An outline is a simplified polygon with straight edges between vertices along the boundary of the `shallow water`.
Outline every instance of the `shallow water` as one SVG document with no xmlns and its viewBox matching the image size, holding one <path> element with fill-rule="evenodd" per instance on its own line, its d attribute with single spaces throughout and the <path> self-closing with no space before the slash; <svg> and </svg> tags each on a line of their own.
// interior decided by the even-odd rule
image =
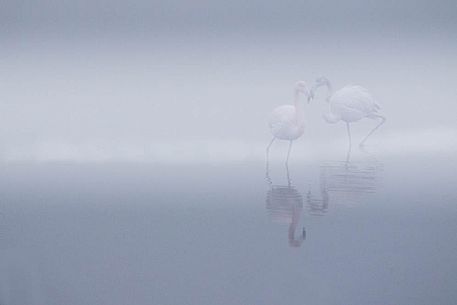
<svg viewBox="0 0 457 305">
<path fill-rule="evenodd" d="M 281 162 L 272 161 L 266 175 L 265 163 L 259 162 L 179 165 L 131 163 L 10 163 L 1 166 L 0 191 L 0 304 L 161 304 L 384 304 L 455 304 L 457 297 L 457 192 L 455 188 L 457 164 L 455 156 L 437 155 L 412 158 L 381 157 L 360 153 L 355 157 L 300 163 L 291 160 L 288 172 Z"/>
</svg>

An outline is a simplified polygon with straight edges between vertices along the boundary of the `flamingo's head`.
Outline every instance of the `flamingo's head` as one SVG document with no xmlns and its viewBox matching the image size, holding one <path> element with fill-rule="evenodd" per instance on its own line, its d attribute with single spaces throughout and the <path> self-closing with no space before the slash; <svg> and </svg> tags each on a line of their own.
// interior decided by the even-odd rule
<svg viewBox="0 0 457 305">
<path fill-rule="evenodd" d="M 305 81 L 298 81 L 295 85 L 295 90 L 298 94 L 302 94 L 306 96 L 309 104 L 310 100 L 311 101 L 313 96 Z"/>
<path fill-rule="evenodd" d="M 315 81 L 315 87 L 325 86 L 330 84 L 330 82 L 327 78 L 322 76 L 322 77 L 317 78 Z"/>
<path fill-rule="evenodd" d="M 330 81 L 325 77 L 320 77 L 315 80 L 315 84 L 313 86 L 311 90 L 311 95 L 315 96 L 314 95 L 315 91 L 320 87 L 324 86 L 327 87 L 328 91 L 329 91 L 329 95 L 326 100 L 329 102 L 330 95 L 332 90 L 332 87 Z"/>
</svg>

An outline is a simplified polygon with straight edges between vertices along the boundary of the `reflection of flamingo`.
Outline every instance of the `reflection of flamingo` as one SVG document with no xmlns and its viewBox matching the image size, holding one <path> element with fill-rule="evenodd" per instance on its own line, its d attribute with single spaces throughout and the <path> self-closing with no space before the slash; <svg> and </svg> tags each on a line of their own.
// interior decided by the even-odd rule
<svg viewBox="0 0 457 305">
<path fill-rule="evenodd" d="M 380 123 L 375 128 L 371 130 L 365 138 L 360 142 L 360 146 L 363 146 L 365 142 L 386 120 L 384 116 L 377 113 L 380 107 L 371 95 L 368 90 L 360 86 L 346 86 L 333 93 L 331 84 L 329 80 L 323 77 L 316 79 L 316 83 L 311 90 L 311 96 L 313 96 L 316 89 L 322 86 L 326 86 L 328 90 L 327 102 L 329 102 L 329 112 L 323 116 L 328 123 L 336 123 L 343 120 L 346 124 L 350 146 L 351 142 L 350 123 L 358 121 L 363 118 L 380 119 Z"/>
<path fill-rule="evenodd" d="M 296 83 L 295 90 L 295 96 L 294 105 L 283 105 L 276 108 L 273 111 L 270 115 L 268 122 L 273 137 L 266 150 L 268 160 L 269 149 L 276 139 L 287 140 L 289 141 L 289 146 L 286 160 L 286 164 L 288 161 L 293 141 L 300 137 L 304 131 L 304 105 L 299 100 L 299 95 L 304 94 L 307 98 L 309 103 L 311 99 L 311 95 L 309 90 L 307 87 L 305 82 L 301 81 Z"/>
<path fill-rule="evenodd" d="M 327 211 L 328 210 L 329 196 L 326 182 L 321 176 L 320 187 L 321 198 L 316 198 L 312 195 L 311 191 L 308 191 L 307 198 L 308 209 L 310 214 L 313 215 L 320 216 L 324 215 Z"/>
<path fill-rule="evenodd" d="M 273 222 L 285 223 L 289 223 L 288 236 L 289 246 L 294 247 L 300 247 L 304 240 L 305 240 L 306 234 L 305 228 L 303 228 L 301 234 L 298 238 L 294 235 L 300 220 L 303 208 L 303 197 L 292 185 L 289 176 L 288 166 L 286 166 L 288 184 L 287 186 L 281 185 L 273 185 L 269 176 L 268 165 L 267 170 L 266 179 L 270 186 L 270 188 L 267 193 L 266 203 L 266 207 L 270 215 Z"/>
<path fill-rule="evenodd" d="M 321 192 L 326 195 L 327 201 L 327 206 L 330 201 L 330 197 L 337 196 L 338 200 L 349 199 L 349 203 L 351 204 L 369 194 L 375 193 L 376 191 L 379 171 L 383 166 L 375 159 L 369 161 L 359 162 L 355 162 L 351 161 L 351 151 L 350 146 L 345 161 L 333 162 L 327 162 L 321 166 L 320 180 L 321 186 Z"/>
</svg>

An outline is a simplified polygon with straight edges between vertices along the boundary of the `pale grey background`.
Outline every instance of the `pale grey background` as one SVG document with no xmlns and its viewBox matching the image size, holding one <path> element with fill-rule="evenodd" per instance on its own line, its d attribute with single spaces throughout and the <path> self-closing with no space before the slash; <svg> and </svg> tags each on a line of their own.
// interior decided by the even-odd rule
<svg viewBox="0 0 457 305">
<path fill-rule="evenodd" d="M 6 160 L 92 160 L 191 161 L 213 159 L 242 160 L 263 158 L 263 150 L 270 137 L 265 121 L 268 114 L 275 106 L 292 102 L 293 83 L 300 78 L 310 82 L 323 74 L 333 81 L 335 89 L 354 82 L 367 87 L 382 106 L 388 121 L 370 144 L 382 146 L 387 152 L 401 152 L 405 145 L 414 151 L 456 150 L 457 146 L 455 113 L 457 109 L 455 80 L 457 76 L 456 42 L 457 4 L 452 1 L 193 1 L 3 1 L 1 5 L 0 91 L 2 156 Z M 297 145 L 301 156 L 317 154 L 330 144 L 345 141 L 344 126 L 326 126 L 320 116 L 325 108 L 322 93 L 307 110 L 307 128 L 301 144 Z M 354 128 L 355 137 L 362 137 L 375 122 L 365 121 Z"/>
<path fill-rule="evenodd" d="M 457 5 L 455 1 L 94 1 L 0 0 L 0 301 L 1 305 L 202 304 L 425 305 L 454 305 L 457 299 L 456 226 L 457 86 L 457 45 L 456 41 Z M 274 106 L 292 102 L 294 82 L 301 79 L 311 82 L 323 74 L 338 88 L 355 82 L 368 88 L 379 102 L 388 121 L 367 143 L 366 152 L 354 148 L 348 159 L 345 125 L 326 125 L 320 117 L 325 108 L 323 91 L 307 109 L 305 135 L 294 144 L 290 164 L 290 183 L 283 165 L 287 144 L 274 144 L 271 156 L 271 186 L 265 178 L 264 149 L 270 138 L 265 119 Z M 288 227 L 297 215 L 297 233 L 304 226 L 308 235 L 300 248 L 289 248 Z M 368 120 L 353 125 L 354 140 L 361 139 L 376 122 Z M 271 192 L 278 185 L 293 192 Z"/>
</svg>

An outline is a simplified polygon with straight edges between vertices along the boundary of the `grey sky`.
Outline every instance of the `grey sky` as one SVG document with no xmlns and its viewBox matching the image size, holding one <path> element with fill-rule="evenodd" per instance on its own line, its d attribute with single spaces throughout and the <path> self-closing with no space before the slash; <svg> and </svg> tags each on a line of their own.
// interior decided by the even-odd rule
<svg viewBox="0 0 457 305">
<path fill-rule="evenodd" d="M 415 31 L 420 30 L 449 31 L 454 30 L 457 22 L 457 4 L 453 1 L 364 1 L 360 0 L 344 1 L 296 1 L 292 0 L 280 1 L 200 1 L 182 1 L 178 0 L 164 1 L 109 1 L 105 0 L 85 1 L 80 0 L 72 1 L 46 1 L 31 0 L 27 1 L 3 1 L 0 15 L 3 22 L 2 31 L 13 35 L 14 31 L 44 29 L 51 31 L 83 32 L 92 30 L 106 32 L 115 31 L 166 32 L 173 31 L 177 32 L 192 29 L 204 32 L 214 30 L 231 32 L 243 29 L 249 31 L 297 31 L 306 32 L 358 30 L 378 31 L 382 30 L 399 31 L 408 30 Z"/>
<path fill-rule="evenodd" d="M 265 120 L 269 112 L 278 105 L 292 103 L 293 83 L 301 78 L 311 83 L 317 76 L 326 75 L 336 88 L 356 83 L 367 87 L 382 105 L 389 122 L 379 131 L 378 139 L 399 145 L 405 137 L 427 143 L 423 135 L 449 143 L 457 139 L 449 137 L 455 130 L 457 62 L 456 27 L 456 4 L 452 1 L 285 1 L 278 2 L 243 1 L 50 1 L 2 1 L 0 37 L 3 42 L 0 52 L 1 73 L 0 135 L 5 155 L 36 153 L 46 156 L 56 149 L 64 152 L 100 150 L 109 155 L 113 150 L 130 151 L 168 151 L 159 144 L 166 142 L 178 151 L 189 150 L 189 146 L 205 149 L 204 143 L 228 143 L 239 142 L 255 145 L 261 153 L 269 135 Z M 330 126 L 323 123 L 321 115 L 326 108 L 322 95 L 306 109 L 307 123 L 305 138 L 313 143 L 337 141 L 345 136 L 343 126 Z M 368 120 L 354 130 L 355 137 L 360 136 L 374 123 Z M 216 150 L 225 153 L 232 148 Z"/>
</svg>

